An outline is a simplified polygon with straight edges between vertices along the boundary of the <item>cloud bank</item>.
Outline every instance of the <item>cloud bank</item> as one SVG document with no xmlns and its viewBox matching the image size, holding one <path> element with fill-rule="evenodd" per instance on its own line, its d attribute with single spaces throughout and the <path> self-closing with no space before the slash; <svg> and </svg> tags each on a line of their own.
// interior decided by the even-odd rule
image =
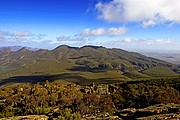
<svg viewBox="0 0 180 120">
<path fill-rule="evenodd" d="M 80 36 L 86 37 L 99 36 L 120 36 L 127 33 L 128 31 L 129 30 L 125 27 L 119 27 L 115 28 L 117 27 L 113 27 L 111 28 L 102 28 L 92 29 L 88 28 L 83 30 L 80 34 Z"/>
<path fill-rule="evenodd" d="M 120 41 L 120 42 L 127 43 L 138 43 L 136 44 L 142 43 L 140 44 L 144 43 L 142 44 L 153 45 L 160 45 L 171 44 L 175 42 L 175 41 L 168 39 L 136 39 L 126 38 L 121 40 Z"/>
<path fill-rule="evenodd" d="M 102 19 L 109 22 L 126 23 L 133 22 L 137 22 L 141 23 L 143 27 L 152 26 L 159 24 L 162 24 L 167 22 L 180 24 L 180 0 L 111 0 L 113 1 L 102 3 L 104 2 L 100 2 L 96 4 L 96 9 L 98 13 L 98 18 Z"/>
<path fill-rule="evenodd" d="M 0 30 L 0 46 L 9 46 L 14 45 L 29 46 L 41 46 L 49 44 L 51 44 L 52 41 L 51 40 L 47 40 L 46 37 L 48 35 L 42 34 L 34 34 L 28 31 L 13 31 L 15 32 L 8 31 L 4 31 Z"/>
<path fill-rule="evenodd" d="M 69 42 L 67 41 L 72 42 L 78 41 L 81 42 L 86 41 L 86 39 L 82 37 L 77 36 L 73 37 L 67 36 L 61 35 L 63 36 L 56 37 L 57 41 L 62 42 Z"/>
</svg>

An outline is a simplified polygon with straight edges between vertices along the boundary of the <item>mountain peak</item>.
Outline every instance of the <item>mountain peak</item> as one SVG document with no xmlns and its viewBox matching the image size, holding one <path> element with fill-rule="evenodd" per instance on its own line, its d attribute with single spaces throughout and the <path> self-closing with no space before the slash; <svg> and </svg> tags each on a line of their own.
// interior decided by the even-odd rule
<svg viewBox="0 0 180 120">
<path fill-rule="evenodd" d="M 66 45 L 61 45 L 57 47 L 54 49 L 65 48 L 70 48 L 70 46 Z"/>
<path fill-rule="evenodd" d="M 30 50 L 26 47 L 24 47 L 22 48 L 16 52 L 30 52 L 32 50 Z"/>
<path fill-rule="evenodd" d="M 75 49 L 80 49 L 77 47 L 73 47 L 66 45 L 61 45 L 57 47 L 52 51 L 58 50 L 62 50 Z"/>
<path fill-rule="evenodd" d="M 106 48 L 102 46 L 95 46 L 91 45 L 88 45 L 81 47 L 84 48 L 88 47 L 96 49 L 101 48 Z"/>
</svg>

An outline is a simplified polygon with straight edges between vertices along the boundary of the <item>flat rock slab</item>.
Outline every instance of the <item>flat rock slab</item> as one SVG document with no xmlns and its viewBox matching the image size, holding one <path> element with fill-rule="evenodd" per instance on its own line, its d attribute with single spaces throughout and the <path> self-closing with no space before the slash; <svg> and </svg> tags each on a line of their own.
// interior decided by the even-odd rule
<svg viewBox="0 0 180 120">
<path fill-rule="evenodd" d="M 0 120 L 48 120 L 49 117 L 48 117 L 44 115 L 29 115 L 27 116 L 18 116 L 6 118 L 0 118 Z"/>
</svg>

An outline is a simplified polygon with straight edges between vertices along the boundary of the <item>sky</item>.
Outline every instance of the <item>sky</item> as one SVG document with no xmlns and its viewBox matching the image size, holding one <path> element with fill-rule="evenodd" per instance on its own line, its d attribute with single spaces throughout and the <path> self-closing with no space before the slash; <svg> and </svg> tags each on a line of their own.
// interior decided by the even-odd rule
<svg viewBox="0 0 180 120">
<path fill-rule="evenodd" d="M 65 44 L 71 46 L 80 47 L 86 45 L 104 46 L 110 48 L 119 48 L 131 51 L 151 51 L 155 52 L 166 51 L 180 51 L 180 34 L 179 36 L 180 28 L 180 0 L 110 0 L 0 0 L 0 46 L 14 46 L 18 45 L 36 48 L 52 49 L 60 45 L 64 45 Z"/>
</svg>

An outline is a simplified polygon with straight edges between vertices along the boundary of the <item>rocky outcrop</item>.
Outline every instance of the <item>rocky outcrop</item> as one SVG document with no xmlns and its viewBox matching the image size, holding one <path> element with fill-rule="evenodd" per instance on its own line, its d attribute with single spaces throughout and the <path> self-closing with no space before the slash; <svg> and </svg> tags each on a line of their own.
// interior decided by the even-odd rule
<svg viewBox="0 0 180 120">
<path fill-rule="evenodd" d="M 150 116 L 146 117 L 138 118 L 138 120 L 180 120 L 180 113 L 174 113 L 170 114 L 162 114 Z"/>
<path fill-rule="evenodd" d="M 150 106 L 146 108 L 141 109 L 131 108 L 121 110 L 117 112 L 117 115 L 121 118 L 126 120 L 127 119 L 131 119 L 131 120 L 135 119 L 142 120 L 146 120 L 163 119 L 180 119 L 180 105 L 178 104 L 171 103 L 167 104 L 159 104 L 152 106 Z"/>
<path fill-rule="evenodd" d="M 109 113 L 99 113 L 96 115 L 89 114 L 85 115 L 82 115 L 81 118 L 83 120 L 93 120 L 91 119 L 100 120 L 107 120 L 111 119 L 116 120 L 162 120 L 166 119 L 171 120 L 180 120 L 180 104 L 168 103 L 170 104 L 159 104 L 152 106 L 150 106 L 146 108 L 139 109 L 133 108 L 129 108 L 120 110 L 113 116 L 109 115 Z M 27 116 L 18 116 L 6 118 L 1 118 L 0 120 L 48 120 L 48 117 L 44 115 L 31 115 Z M 53 118 L 53 120 L 57 120 L 59 118 Z"/>
<path fill-rule="evenodd" d="M 49 117 L 48 117 L 44 115 L 29 115 L 27 116 L 18 116 L 6 118 L 0 118 L 0 120 L 48 120 Z"/>
</svg>

